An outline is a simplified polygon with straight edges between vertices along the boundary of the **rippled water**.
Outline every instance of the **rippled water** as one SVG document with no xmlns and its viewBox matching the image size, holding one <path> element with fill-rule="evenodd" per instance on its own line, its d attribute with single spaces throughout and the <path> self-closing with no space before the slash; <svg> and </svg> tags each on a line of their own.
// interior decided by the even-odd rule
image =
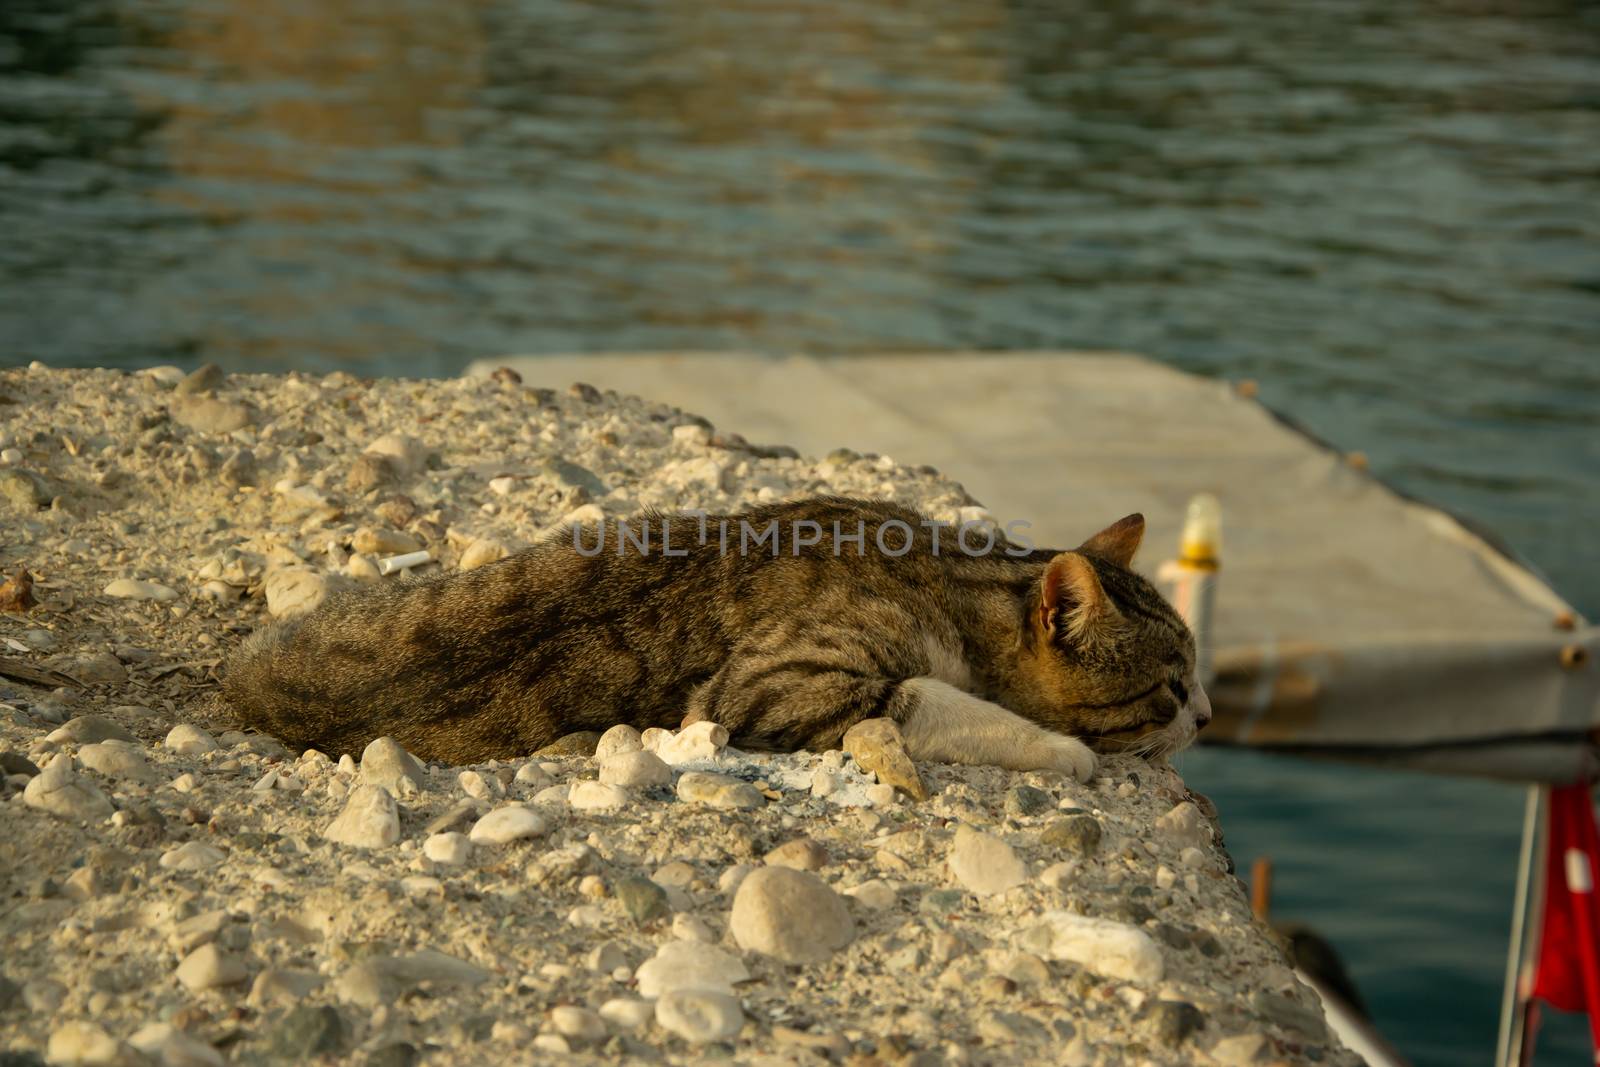
<svg viewBox="0 0 1600 1067">
<path fill-rule="evenodd" d="M 1429 2 L 1060 3 L 560 0 L 4 0 L 0 31 L 0 361 L 127 365 L 212 359 L 234 369 L 335 368 L 412 375 L 451 373 L 470 358 L 509 352 L 730 347 L 758 352 L 1085 346 L 1137 349 L 1200 372 L 1261 379 L 1263 397 L 1345 447 L 1366 450 L 1380 475 L 1494 528 L 1592 615 L 1600 606 L 1594 535 L 1600 517 L 1600 8 L 1579 3 Z M 1336 933 L 1391 1033 L 1422 1063 L 1485 1062 L 1519 802 L 1510 789 L 1201 752 L 1188 771 L 1220 796 L 1237 854 L 1275 853 L 1282 907 Z"/>
</svg>

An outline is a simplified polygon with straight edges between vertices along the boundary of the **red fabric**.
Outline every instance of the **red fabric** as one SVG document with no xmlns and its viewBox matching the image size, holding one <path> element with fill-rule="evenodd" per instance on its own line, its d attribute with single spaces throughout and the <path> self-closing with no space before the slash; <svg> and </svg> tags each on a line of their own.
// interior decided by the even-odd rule
<svg viewBox="0 0 1600 1067">
<path fill-rule="evenodd" d="M 1600 900 L 1595 890 L 1600 878 L 1600 833 L 1597 829 L 1589 782 L 1551 790 L 1544 912 L 1533 996 L 1567 1012 L 1587 1012 L 1596 1050 L 1600 1053 L 1600 939 Z"/>
</svg>

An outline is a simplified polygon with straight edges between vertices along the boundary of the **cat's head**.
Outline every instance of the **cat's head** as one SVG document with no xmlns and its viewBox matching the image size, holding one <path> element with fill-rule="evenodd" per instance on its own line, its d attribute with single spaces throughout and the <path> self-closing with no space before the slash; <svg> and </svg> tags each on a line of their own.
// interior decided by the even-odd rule
<svg viewBox="0 0 1600 1067">
<path fill-rule="evenodd" d="M 1031 599 L 1021 665 L 1035 716 L 1053 729 L 1080 738 L 1098 751 L 1164 756 L 1185 748 L 1212 716 L 1209 701 L 1196 675 L 1196 646 L 1190 629 L 1154 585 L 1128 568 L 1144 534 L 1144 517 L 1134 513 L 1094 535 L 1076 549 L 1051 558 Z"/>
</svg>

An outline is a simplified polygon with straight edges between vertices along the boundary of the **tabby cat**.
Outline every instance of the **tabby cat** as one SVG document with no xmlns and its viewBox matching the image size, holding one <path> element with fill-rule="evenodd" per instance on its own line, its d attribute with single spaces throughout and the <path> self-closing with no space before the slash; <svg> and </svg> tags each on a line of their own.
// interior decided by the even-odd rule
<svg viewBox="0 0 1600 1067">
<path fill-rule="evenodd" d="M 276 624 L 250 637 L 225 667 L 223 694 L 241 719 L 293 745 L 353 753 L 379 735 L 391 735 L 420 758 L 459 764 L 526 755 L 564 734 L 628 723 L 640 729 L 708 718 L 727 727 L 737 747 L 788 751 L 836 749 L 849 726 L 873 716 L 896 720 L 914 759 L 1064 771 L 1085 780 L 1096 768 L 1095 750 L 1163 755 L 1185 747 L 1211 715 L 1195 675 L 1195 642 L 1183 621 L 1150 583 L 1127 568 L 1145 529 L 1139 514 L 1114 523 L 1071 551 L 1035 550 L 1007 537 L 962 536 L 896 504 L 817 497 L 728 516 L 654 516 L 552 535 L 533 548 L 468 573 L 368 587 L 336 594 L 307 616 Z"/>
</svg>

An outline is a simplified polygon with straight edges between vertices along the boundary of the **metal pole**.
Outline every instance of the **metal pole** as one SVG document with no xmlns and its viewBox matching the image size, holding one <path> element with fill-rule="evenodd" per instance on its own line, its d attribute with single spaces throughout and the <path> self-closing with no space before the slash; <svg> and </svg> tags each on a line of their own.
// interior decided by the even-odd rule
<svg viewBox="0 0 1600 1067">
<path fill-rule="evenodd" d="M 1527 792 L 1503 992 L 1495 1061 L 1496 1067 L 1523 1067 L 1525 1044 L 1523 1029 L 1526 1017 L 1521 987 L 1522 973 L 1529 949 L 1529 931 L 1534 913 L 1543 909 L 1534 898 L 1534 884 L 1540 881 L 1535 870 L 1547 793 L 1546 785 L 1529 785 Z"/>
</svg>

